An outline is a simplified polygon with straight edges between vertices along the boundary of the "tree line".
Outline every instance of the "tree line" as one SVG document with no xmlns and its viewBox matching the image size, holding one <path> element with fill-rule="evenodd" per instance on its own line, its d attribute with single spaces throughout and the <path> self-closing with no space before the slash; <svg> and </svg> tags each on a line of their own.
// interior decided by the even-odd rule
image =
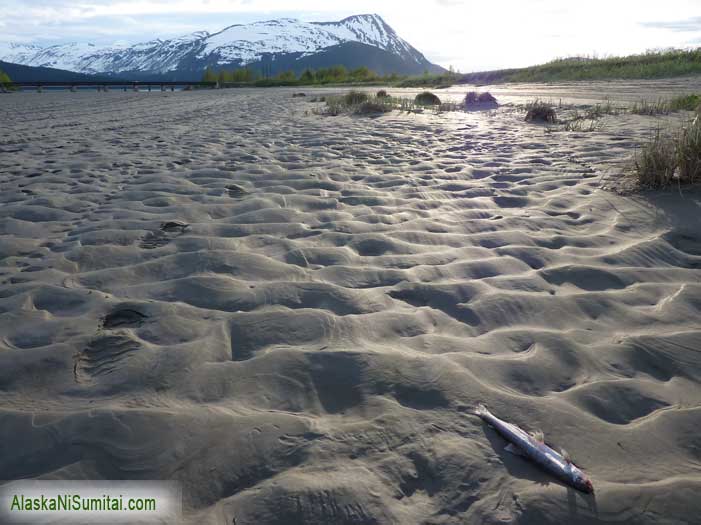
<svg viewBox="0 0 701 525">
<path fill-rule="evenodd" d="M 203 75 L 203 81 L 225 83 L 267 83 L 302 84 L 306 85 L 315 84 L 387 81 L 393 82 L 399 79 L 398 75 L 394 74 L 382 76 L 364 66 L 353 69 L 349 69 L 342 65 L 337 65 L 324 68 L 314 69 L 308 68 L 298 74 L 291 70 L 281 72 L 273 76 L 264 76 L 258 71 L 247 67 L 230 70 L 225 69 L 215 70 L 207 67 Z"/>
</svg>

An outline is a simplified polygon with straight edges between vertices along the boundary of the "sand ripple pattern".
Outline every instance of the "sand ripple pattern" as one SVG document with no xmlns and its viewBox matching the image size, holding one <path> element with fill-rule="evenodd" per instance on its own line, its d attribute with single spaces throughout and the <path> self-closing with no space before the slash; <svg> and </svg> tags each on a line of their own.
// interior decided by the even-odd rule
<svg viewBox="0 0 701 525">
<path fill-rule="evenodd" d="M 691 523 L 701 512 L 698 493 L 701 488 L 701 217 L 698 191 L 623 197 L 600 190 L 601 177 L 618 168 L 653 122 L 642 117 L 611 117 L 602 133 L 547 133 L 508 106 L 495 113 L 395 116 L 378 119 L 323 118 L 305 114 L 313 105 L 284 90 L 230 90 L 187 93 L 78 93 L 9 95 L 0 99 L 4 134 L 0 139 L 0 466 L 4 478 L 177 479 L 183 484 L 188 524 Z M 541 427 L 550 441 L 565 446 L 594 479 L 596 498 L 584 498 L 502 450 L 503 443 L 468 412 L 478 401 L 525 428 Z"/>
</svg>

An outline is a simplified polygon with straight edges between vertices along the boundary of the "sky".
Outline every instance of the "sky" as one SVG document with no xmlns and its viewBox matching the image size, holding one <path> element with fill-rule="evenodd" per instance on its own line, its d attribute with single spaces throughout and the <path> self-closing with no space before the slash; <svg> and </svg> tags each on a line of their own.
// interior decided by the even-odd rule
<svg viewBox="0 0 701 525">
<path fill-rule="evenodd" d="M 363 13 L 377 13 L 406 40 L 424 54 L 432 62 L 464 72 L 530 65 L 568 56 L 604 56 L 637 53 L 652 49 L 675 47 L 701 47 L 701 0 L 589 0 L 585 1 L 563 0 L 412 0 L 333 0 L 83 0 L 0 0 L 0 42 L 15 42 L 49 44 L 72 42 L 91 42 L 96 44 L 133 43 L 176 36 L 202 30 L 215 32 L 233 24 L 283 17 L 296 18 L 307 21 L 328 21 Z"/>
</svg>

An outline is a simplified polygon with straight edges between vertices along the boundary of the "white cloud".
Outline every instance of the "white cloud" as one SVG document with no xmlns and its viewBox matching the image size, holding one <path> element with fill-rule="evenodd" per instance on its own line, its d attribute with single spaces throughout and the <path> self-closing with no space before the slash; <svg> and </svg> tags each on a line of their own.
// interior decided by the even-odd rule
<svg viewBox="0 0 701 525">
<path fill-rule="evenodd" d="M 701 29 L 696 22 L 701 11 L 701 0 L 617 0 L 568 1 L 564 0 L 494 0 L 490 2 L 462 0 L 424 0 L 420 9 L 398 0 L 356 0 L 351 2 L 259 0 L 3 0 L 0 4 L 0 27 L 4 26 L 2 40 L 43 41 L 89 40 L 105 43 L 117 40 L 138 41 L 177 35 L 198 30 L 216 31 L 228 25 L 281 16 L 293 16 L 307 20 L 331 20 L 358 13 L 377 12 L 402 36 L 434 61 L 446 66 L 453 65 L 464 71 L 527 65 L 558 57 L 582 54 L 625 54 L 657 47 L 684 46 L 701 39 Z"/>
</svg>

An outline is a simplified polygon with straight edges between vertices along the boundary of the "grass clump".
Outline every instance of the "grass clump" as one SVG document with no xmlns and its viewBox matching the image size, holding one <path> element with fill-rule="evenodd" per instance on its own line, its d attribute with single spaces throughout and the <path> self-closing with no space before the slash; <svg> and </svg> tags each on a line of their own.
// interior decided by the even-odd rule
<svg viewBox="0 0 701 525">
<path fill-rule="evenodd" d="M 692 122 L 673 134 L 663 134 L 658 128 L 648 142 L 643 145 L 635 160 L 635 171 L 638 181 L 641 186 L 653 188 L 663 188 L 675 183 L 680 184 L 690 184 L 701 182 L 701 119 L 698 117 Z"/>
<path fill-rule="evenodd" d="M 691 111 L 698 110 L 701 104 L 701 96 L 696 94 L 691 94 L 687 95 L 681 95 L 668 100 L 658 99 L 657 101 L 651 102 L 644 100 L 634 103 L 631 109 L 631 113 L 650 116 L 659 115 L 665 115 L 673 112 L 682 111 Z"/>
<path fill-rule="evenodd" d="M 672 112 L 685 110 L 686 111 L 692 111 L 696 110 L 700 107 L 701 103 L 701 96 L 697 94 L 691 94 L 687 95 L 683 95 L 672 98 L 669 102 L 669 107 Z"/>
<path fill-rule="evenodd" d="M 555 123 L 557 120 L 556 112 L 552 105 L 543 101 L 536 99 L 526 105 L 527 113 L 525 119 L 528 122 L 538 122 Z"/>
<path fill-rule="evenodd" d="M 499 107 L 496 98 L 488 92 L 479 92 L 471 91 L 466 94 L 463 100 L 463 104 L 466 109 L 493 108 Z"/>
<path fill-rule="evenodd" d="M 633 104 L 631 108 L 631 113 L 641 115 L 651 116 L 658 115 L 669 114 L 669 109 L 668 104 L 664 100 L 660 99 L 658 101 L 652 102 L 646 100 L 642 100 Z"/>
<path fill-rule="evenodd" d="M 692 124 L 682 129 L 677 139 L 676 150 L 676 155 L 677 165 L 680 182 L 685 182 L 690 183 L 701 182 L 701 119 L 697 116 Z"/>
<path fill-rule="evenodd" d="M 585 119 L 593 120 L 598 119 L 606 115 L 617 115 L 620 113 L 619 108 L 615 107 L 609 100 L 603 101 L 605 102 L 595 104 L 595 105 L 588 108 L 587 109 L 584 116 Z"/>
<path fill-rule="evenodd" d="M 658 188 L 667 186 L 672 182 L 676 168 L 675 149 L 673 139 L 662 134 L 661 130 L 657 129 L 647 143 L 643 145 L 635 160 L 635 171 L 640 185 L 645 187 Z"/>
<path fill-rule="evenodd" d="M 464 99 L 465 105 L 491 103 L 496 104 L 497 102 L 496 98 L 488 92 L 478 92 L 472 91 L 467 93 Z"/>
<path fill-rule="evenodd" d="M 349 106 L 358 105 L 369 100 L 369 96 L 366 92 L 352 90 L 344 95 L 344 103 Z"/>
<path fill-rule="evenodd" d="M 365 92 L 351 91 L 343 95 L 337 96 L 329 96 L 325 98 L 326 106 L 316 113 L 334 116 L 343 114 L 364 115 L 390 112 L 394 107 L 393 100 L 389 97 L 372 97 Z"/>
<path fill-rule="evenodd" d="M 414 103 L 419 106 L 441 106 L 441 101 L 439 97 L 431 92 L 425 91 L 418 94 L 414 99 Z"/>
</svg>

